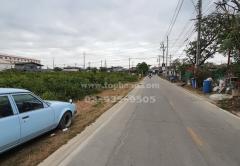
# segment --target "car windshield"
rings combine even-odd
[[[13,95],[13,98],[17,106],[19,112],[22,113],[36,110],[44,108],[44,106],[42,102],[30,94],[16,94],[18,95]]]

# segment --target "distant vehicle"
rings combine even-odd
[[[148,76],[151,80],[152,75],[151,71],[148,75]]]
[[[76,113],[76,106],[71,102],[73,101],[67,102],[51,101],[45,101],[35,95],[28,90],[5,88],[0,88],[0,154],[8,150],[32,139],[56,128],[64,129],[70,127],[73,119]]]

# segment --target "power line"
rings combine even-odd
[[[190,0],[192,4],[193,5],[196,12],[198,12],[197,8],[195,4],[194,0]]]
[[[207,15],[210,10],[210,14],[212,12],[216,9],[215,6],[216,8],[214,1],[215,0],[211,0],[206,6],[207,7],[203,7],[207,9],[203,12],[203,15]],[[213,11],[211,11],[212,9]],[[214,9],[214,10],[213,10],[213,9]]]
[[[189,32],[191,33],[194,27],[194,23],[191,18],[192,18],[194,17],[190,17],[190,18],[185,24],[179,34],[177,38],[173,44],[172,43],[171,48],[174,48],[178,42],[182,42],[180,41],[184,42],[183,44],[185,44],[185,41],[188,39],[188,38],[183,40],[183,39],[186,35],[187,37]],[[192,3],[194,7],[194,9],[191,15],[192,16],[196,11],[196,6],[194,0],[190,0]],[[180,50],[182,46],[183,45],[181,45]]]
[[[206,9],[203,13],[204,15],[208,13],[209,11],[212,12],[211,10],[213,9],[215,4],[214,5],[214,0],[211,0],[210,2],[205,5],[204,5]],[[186,38],[183,43],[177,51],[178,52],[180,51],[186,42],[189,42],[190,44],[190,39],[193,35],[194,33],[195,35],[195,29],[193,29],[193,30]],[[181,33],[183,34],[184,30],[182,30],[182,31],[180,34],[178,38],[179,38],[174,44],[173,46],[175,46],[175,44],[179,41],[181,37],[180,36],[186,36],[187,32],[185,35],[180,35],[182,34]],[[193,0],[191,0],[192,3],[195,9],[196,9],[196,6]],[[180,53],[179,57],[183,55],[184,50],[182,50],[181,55]],[[187,27],[187,23],[186,23],[183,29],[186,28]],[[198,3],[199,6],[200,5],[202,4],[199,4],[200,0]],[[192,29],[192,28],[194,24],[193,24],[191,28],[189,29]],[[200,12],[199,14],[201,14]]]
[[[185,43],[190,40],[190,39],[195,33],[195,31],[194,24],[193,24],[187,28],[185,34],[184,32],[181,38],[181,40],[178,40],[182,42],[182,44],[180,44],[178,48],[179,48],[178,51],[182,48]],[[183,37],[185,38],[182,38]]]
[[[186,34],[190,31],[191,31],[192,27],[193,29],[194,23],[189,23],[189,20],[188,23],[187,21],[185,25],[184,25],[182,30],[179,34],[177,38],[177,40],[175,40],[174,44],[171,45],[171,47],[177,46],[175,45],[181,40],[179,39],[183,39],[181,38],[187,35]]]
[[[190,39],[195,33],[195,29],[193,30],[192,31],[186,38],[183,43],[176,52],[177,53],[182,49],[184,45],[188,42],[190,43]],[[183,49],[181,53],[181,57],[183,55],[184,49]],[[180,56],[179,57],[180,59]]]
[[[175,24],[181,10],[183,5],[184,0],[178,0],[178,3],[175,9],[174,14],[172,18],[166,34],[164,38],[166,38],[168,35],[169,37]]]
[[[166,67],[168,62],[169,45],[169,37],[176,23],[176,21],[179,15],[183,5],[184,1],[185,0],[178,0],[177,6],[176,7],[172,18],[170,22],[170,24],[167,31],[165,36],[164,39],[167,38],[167,46],[166,50],[167,48],[166,59]],[[161,47],[163,50],[163,65],[165,62],[164,63],[164,58],[165,48],[164,43],[163,41]]]
[[[200,28],[200,23],[202,16],[202,0],[198,0],[198,11],[199,9],[198,14],[198,21],[199,19],[198,28],[198,49],[196,57],[196,62],[197,60],[196,64],[198,64],[198,60],[200,57],[200,50],[199,52],[200,46],[200,30],[201,26]],[[184,45],[188,40],[189,42],[189,36],[190,38],[195,32],[195,29],[186,39],[183,44]],[[195,4],[193,0],[190,1],[193,3],[194,8],[196,8]],[[181,50],[182,48],[181,46],[177,52],[179,52],[180,48]],[[208,7],[211,3],[211,1],[209,5],[208,3]],[[182,54],[183,52],[185,50],[182,50]]]

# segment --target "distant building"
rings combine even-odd
[[[155,67],[157,66],[153,67],[149,70],[153,73],[156,74],[162,73],[162,67]]]
[[[41,64],[41,61],[36,59],[28,58],[17,56],[5,54],[1,54],[0,52],[0,60],[8,61],[9,62],[13,64],[20,63],[28,62],[32,62],[36,63]]]
[[[113,66],[107,70],[110,72],[124,72],[128,70],[120,66],[116,66],[116,67]]]
[[[23,65],[24,63],[24,65],[27,69],[28,71],[32,66],[34,70],[36,67],[37,71],[41,65],[42,68],[41,61],[36,59],[28,58],[17,56],[5,54],[0,53],[0,71],[10,69],[15,68],[16,64],[18,64],[17,69],[22,68],[20,69],[24,68]],[[34,64],[31,64],[32,63]],[[29,67],[26,67],[27,66]]]
[[[83,69],[79,68],[81,67],[75,67],[67,66],[69,67],[65,67],[64,66],[63,71],[70,72],[77,72]]]
[[[10,62],[0,59],[0,71],[6,70],[14,68],[14,64],[11,64]]]
[[[23,63],[16,63],[15,65],[15,69],[21,71],[30,71],[34,72],[41,71],[41,69],[43,65],[39,64],[40,63],[30,62],[25,62]]]
[[[137,72],[137,68],[136,67],[132,67],[129,69],[130,73],[136,73]]]

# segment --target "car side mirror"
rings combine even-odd
[[[69,103],[71,103],[72,105],[73,101],[72,99],[71,99],[69,99]]]

